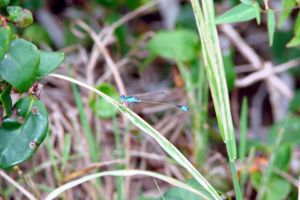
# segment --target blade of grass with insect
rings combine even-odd
[[[204,192],[196,190],[196,189],[171,177],[166,176],[158,173],[148,171],[138,170],[117,170],[115,171],[109,171],[88,175],[70,182],[59,187],[52,191],[45,199],[46,200],[50,200],[54,199],[63,193],[63,192],[68,190],[76,186],[91,180],[102,177],[109,176],[132,176],[139,175],[148,176],[162,180],[174,186],[184,189],[197,195],[203,199],[211,199],[211,196],[208,196],[208,194]]]
[[[235,163],[236,155],[236,145],[233,126],[232,118],[231,114],[228,94],[228,90],[227,86],[222,58],[216,26],[215,21],[213,0],[202,0],[201,2],[202,8],[201,8],[198,0],[191,0],[191,2],[194,13],[202,47],[202,51],[208,79],[213,100],[216,115],[221,135],[226,146],[227,151],[229,159],[232,176],[236,198],[240,200],[242,199]]]
[[[247,122],[248,108],[247,97],[244,97],[243,99],[241,112],[240,123],[240,132],[239,151],[239,160],[242,165],[246,164],[244,163],[246,154],[247,142]],[[243,187],[244,189],[244,184],[242,181],[243,179],[241,178],[240,182],[241,188],[241,189],[242,196],[244,192]],[[241,177],[243,177],[244,170],[242,171],[242,175]]]
[[[256,200],[260,200],[263,199],[265,191],[273,170],[275,161],[279,148],[283,135],[283,134],[285,130],[283,129],[279,129],[278,135],[272,151],[272,153],[269,159],[268,165],[266,169],[264,170],[262,179],[260,185],[260,189],[258,192],[257,197],[256,195]]]
[[[216,191],[200,173],[196,169],[184,156],[178,149],[157,131],[140,117],[135,113],[128,108],[114,100],[105,94],[95,88],[88,85],[75,79],[63,75],[55,74],[51,74],[47,77],[54,77],[68,81],[72,83],[77,84],[85,88],[94,92],[100,96],[113,106],[115,107],[122,113],[136,126],[143,131],[156,140],[159,145],[179,164],[186,169],[205,190],[211,195],[213,199],[220,199],[220,197]]]

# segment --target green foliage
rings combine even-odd
[[[289,110],[292,112],[299,112],[300,110],[300,90],[298,90],[295,94],[289,105]]]
[[[19,27],[23,28],[27,26],[28,26],[33,23],[33,18],[32,14],[29,10],[21,8],[22,7],[16,6],[10,6],[6,8],[9,15],[8,18],[10,21],[15,23],[17,27]]]
[[[0,9],[2,7],[6,7],[10,2],[10,0],[0,0]]]
[[[119,1],[117,0],[96,0],[96,2],[104,6],[109,7],[115,7],[119,5]]]
[[[62,62],[64,58],[64,53],[58,52],[51,52],[47,51],[39,50],[40,56],[39,68],[38,75],[39,78],[47,75],[56,69]]]
[[[20,92],[24,92],[28,90],[32,85],[36,79],[38,74],[38,65],[40,59],[38,49],[31,43],[25,40],[21,39],[16,39],[12,41],[9,49],[5,57],[0,62],[0,77],[9,83]]]
[[[12,34],[11,28],[16,28],[12,25],[7,27],[8,22],[12,22],[16,26],[22,28],[30,25],[33,21],[32,12],[17,6],[9,6],[7,9],[8,16],[1,16],[0,33],[0,98],[1,106],[4,111],[5,117],[1,115],[2,123],[0,127],[0,168],[8,168],[21,163],[28,159],[34,154],[38,147],[43,142],[48,130],[48,113],[43,103],[36,98],[35,94],[38,94],[38,84],[33,84],[39,79],[53,71],[60,65],[64,58],[64,54],[59,52],[50,52],[39,50],[35,45],[28,41],[19,38]],[[15,93],[29,93],[29,96],[19,99],[12,109],[12,101],[11,97],[12,87]],[[7,6],[9,1],[0,1],[1,5]]]
[[[223,14],[222,15],[217,17],[216,20],[216,24],[232,23],[236,23],[241,22],[252,20],[252,19],[257,18],[257,6],[250,5],[241,3]],[[259,21],[261,20],[256,20]]]
[[[267,12],[267,17],[268,31],[269,41],[269,45],[272,46],[273,42],[274,35],[275,31],[275,15],[273,10],[269,9]]]
[[[154,54],[168,59],[172,59],[181,62],[185,62],[190,61],[196,58],[199,55],[197,55],[199,47],[199,42],[198,37],[196,33],[190,30],[186,29],[178,29],[180,30],[170,31],[161,31],[159,32],[148,42],[147,47],[150,52]]]
[[[280,129],[284,129],[284,133],[282,139],[282,144],[286,143],[287,144],[299,144],[300,142],[299,131],[300,133],[300,117],[296,116],[291,116],[287,117],[283,120],[282,121],[275,124],[271,127],[268,133],[269,143],[271,144],[275,142],[279,131]]]
[[[296,0],[281,0],[282,5],[281,6],[282,11],[281,11],[278,24],[279,27],[282,27],[283,23],[290,14],[291,13],[293,8],[296,4]]]
[[[31,25],[25,29],[22,36],[26,39],[36,44],[36,45],[41,44],[50,44],[51,40],[46,30],[41,26],[37,24],[33,24]]]
[[[102,98],[94,95],[90,101],[90,106],[94,113],[100,117],[106,119],[106,118],[110,118],[115,117],[118,111],[117,108],[114,107],[109,104],[106,100]],[[96,87],[97,89],[105,94],[109,95],[111,97],[116,100],[119,98],[118,92],[117,91],[113,85],[106,83],[102,83],[104,84],[101,84]]]
[[[28,96],[19,100],[14,106],[15,115],[13,115],[4,119],[2,124],[0,127],[0,133],[1,137],[0,144],[0,168],[7,168],[20,163],[26,160],[32,156],[38,147],[43,141],[46,136],[48,129],[48,114],[45,107],[43,103],[32,96]]]
[[[263,200],[270,200],[268,199],[277,200],[281,200],[286,199],[291,190],[291,186],[290,183],[281,178],[276,176],[277,175],[272,175],[267,185],[264,197],[263,196]],[[252,174],[251,175],[251,182],[255,189],[258,190],[260,189],[260,186],[262,178],[262,174],[257,172]]]
[[[3,89],[0,94],[0,101],[4,110],[4,111],[6,115],[6,116],[10,116],[11,115],[12,107],[12,100],[10,95],[12,87],[10,86],[12,85],[3,85],[4,88]]]
[[[11,30],[9,26],[5,27],[0,27],[0,60],[3,59],[3,58],[5,54],[8,50],[10,45],[11,39]]]
[[[223,59],[225,72],[227,84],[229,91],[231,91],[234,87],[235,80],[237,75],[236,74],[235,67],[234,69],[233,55],[232,51],[228,51],[223,54]]]
[[[288,144],[281,144],[279,148],[274,162],[274,166],[279,169],[283,171],[287,171],[289,168],[290,162],[292,158],[292,146]]]
[[[197,195],[186,190],[178,187],[174,187],[166,191],[160,199],[161,200],[196,200],[200,200],[203,198],[201,198]],[[187,184],[192,187],[193,187],[209,196],[209,195],[205,190],[204,188],[198,186],[200,185],[193,179],[192,179],[187,182]]]

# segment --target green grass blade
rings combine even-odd
[[[71,85],[75,101],[76,105],[77,108],[79,112],[79,116],[82,126],[83,127],[87,142],[89,153],[93,162],[95,162],[99,161],[99,150],[95,141],[86,115],[84,110],[84,106],[79,93],[78,89],[76,85],[73,84]]]
[[[236,158],[236,145],[233,126],[232,118],[230,108],[227,84],[225,77],[224,64],[223,66],[222,56],[219,44],[218,36],[216,28],[214,16],[213,1],[209,0],[202,0],[202,10],[198,0],[191,0],[192,5],[201,42],[204,61],[211,92],[213,99],[216,114],[218,123],[223,140],[226,145],[226,147],[230,163],[236,196],[238,200],[242,199],[242,197],[237,176],[236,168],[234,162]]]
[[[247,97],[245,97],[243,98],[242,107],[240,121],[240,134],[239,151],[239,159],[241,163],[243,163],[245,159],[247,144],[247,126],[248,126],[247,122],[248,108]]]
[[[153,177],[164,181],[167,182],[172,185],[179,187],[195,194],[204,199],[211,199],[204,193],[202,193],[194,188],[190,186],[175,179],[161,174],[148,171],[138,170],[117,170],[113,171],[109,171],[88,175],[70,182],[59,187],[52,191],[45,199],[46,200],[50,200],[54,199],[64,192],[65,191],[70,189],[81,184],[94,179],[107,176],[131,176],[140,175]]]
[[[132,111],[123,105],[119,103],[105,94],[94,88],[90,86],[75,79],[61,75],[57,74],[50,74],[50,76],[62,79],[79,85],[94,92],[110,103],[121,111],[131,122],[142,130],[156,140],[161,147],[175,160],[190,173],[211,196],[215,199],[220,199],[220,197],[216,191],[200,173],[196,169],[184,156],[178,149],[150,125],[146,122],[140,117]]]

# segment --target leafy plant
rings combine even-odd
[[[38,100],[40,89],[38,81],[56,69],[64,59],[64,54],[59,52],[52,52],[40,50],[30,42],[19,38],[12,32],[8,22],[12,23],[17,27],[24,28],[30,25],[33,21],[32,13],[28,10],[15,6],[8,6],[6,9],[9,16],[0,16],[0,85],[1,91],[0,95],[1,109],[4,111],[1,115],[2,121],[0,128],[0,168],[8,168],[21,163],[28,159],[34,154],[45,138],[48,131],[48,113],[42,101]],[[12,106],[11,93],[13,92],[21,94],[26,97],[21,98]],[[9,1],[1,1],[1,6],[4,7],[8,5]]]

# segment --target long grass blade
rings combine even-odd
[[[200,173],[196,169],[184,156],[178,149],[157,131],[150,125],[132,111],[126,107],[95,88],[77,80],[63,75],[55,74],[50,74],[50,76],[62,79],[79,85],[94,92],[100,96],[108,102],[120,110],[131,122],[142,130],[156,140],[161,147],[175,160],[190,173],[211,196],[215,199],[220,199],[220,197],[216,191]]]

